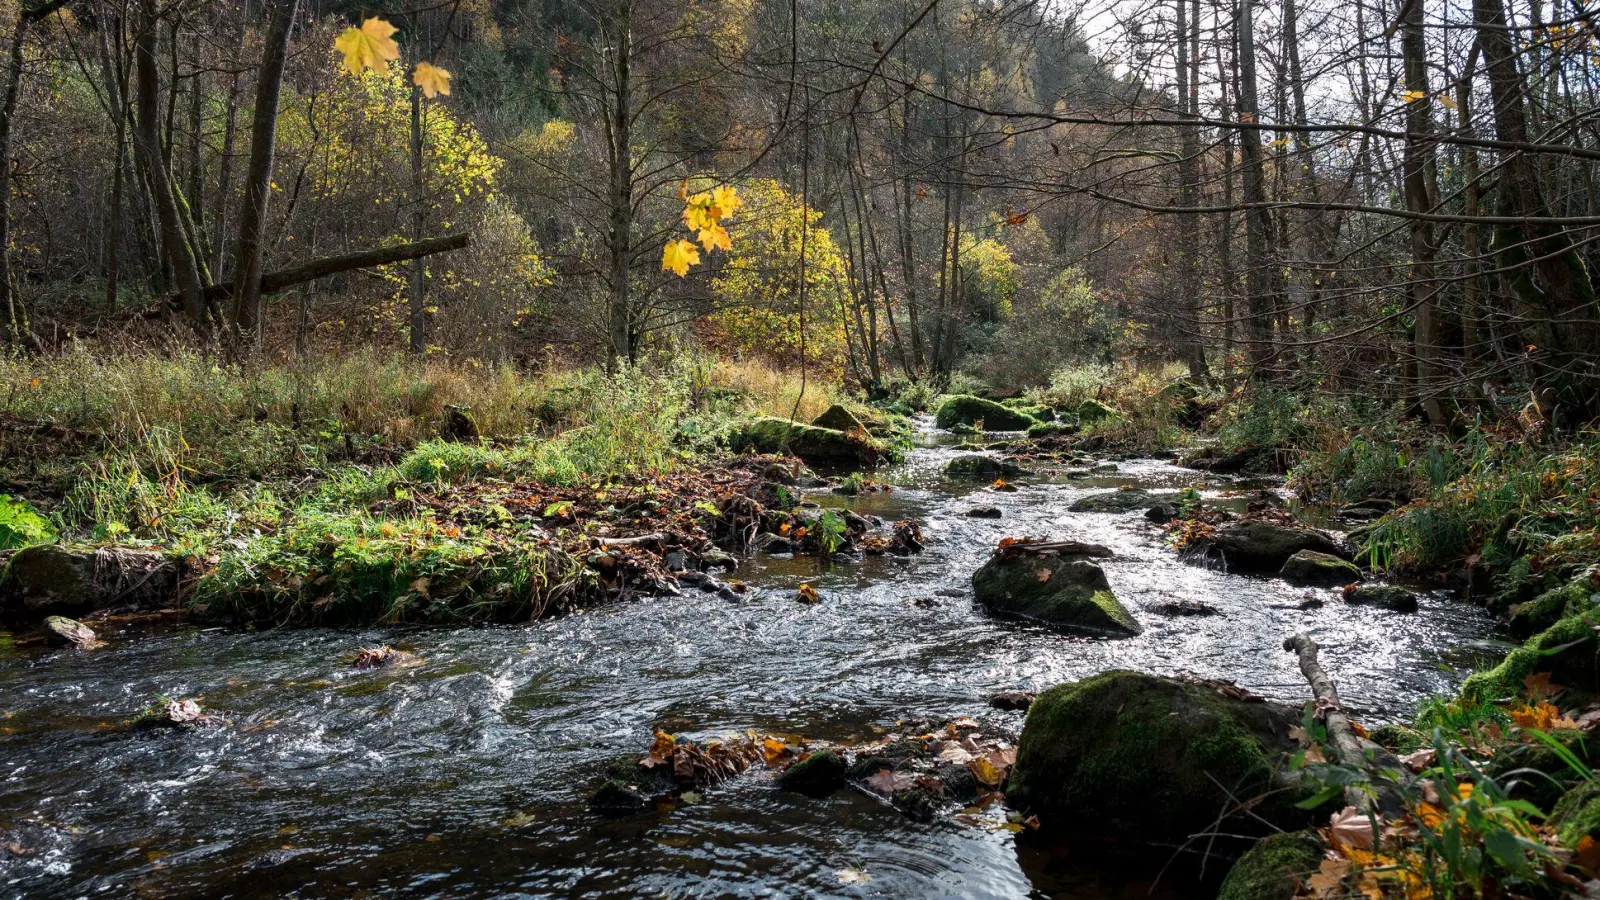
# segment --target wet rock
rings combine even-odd
[[[1347,520],[1364,521],[1370,521],[1379,518],[1395,509],[1395,503],[1391,500],[1380,498],[1370,498],[1359,503],[1351,504],[1341,507],[1337,512],[1338,516]]]
[[[981,421],[983,429],[991,431],[1013,431],[1024,430],[1035,423],[1034,418],[995,402],[968,395],[957,395],[948,399],[936,413],[936,426],[948,430],[959,425],[972,427]]]
[[[145,707],[129,722],[129,726],[138,731],[159,729],[196,728],[220,724],[224,721],[218,716],[205,713],[197,700],[160,697]]]
[[[590,797],[589,806],[592,811],[610,817],[622,817],[646,810],[652,806],[656,798],[677,789],[678,785],[669,772],[659,771],[661,767],[646,768],[633,759],[610,765],[605,780]]]
[[[825,412],[812,421],[813,426],[844,432],[849,432],[855,430],[865,431],[866,427],[860,419],[843,406],[839,404],[833,404]]]
[[[1023,474],[1024,470],[1016,463],[1012,461],[980,454],[968,454],[951,459],[943,468],[943,474],[950,477],[973,478],[988,478],[1013,477]]]
[[[51,643],[60,646],[69,646],[85,650],[104,646],[93,630],[79,621],[59,616],[48,616],[44,622],[47,637]]]
[[[1313,834],[1301,831],[1272,835],[1261,840],[1237,860],[1229,871],[1219,891],[1218,900],[1291,900],[1296,896],[1302,881],[1318,871],[1323,857],[1323,844]]]
[[[732,443],[735,452],[791,453],[810,465],[843,468],[875,465],[887,455],[881,444],[858,433],[848,434],[842,431],[801,424],[774,417],[759,417],[734,436]]]
[[[1172,504],[1158,503],[1146,509],[1145,518],[1149,521],[1158,524],[1166,524],[1177,518],[1180,512],[1179,508]]]
[[[1398,612],[1416,612],[1418,608],[1418,595],[1409,589],[1394,585],[1351,585],[1346,588],[1343,594],[1344,601],[1351,604],[1376,606]]]
[[[1002,512],[998,507],[992,506],[985,506],[981,507],[977,507],[967,510],[964,515],[971,518],[994,519],[1002,518]]]
[[[824,750],[809,755],[783,770],[776,779],[777,785],[782,789],[796,792],[815,797],[825,796],[845,786],[848,767],[843,759],[831,750]]]
[[[796,552],[797,548],[796,544],[787,538],[770,532],[764,532],[757,535],[752,544],[757,550],[772,554]]]
[[[1361,570],[1352,563],[1337,556],[1312,550],[1302,550],[1290,557],[1283,565],[1279,573],[1285,580],[1297,585],[1334,586],[1347,584],[1361,580]]]
[[[1045,554],[1000,550],[972,576],[975,598],[991,611],[1065,628],[1113,637],[1130,637],[1142,632],[1138,623],[1112,592],[1102,568],[1092,560],[1112,555],[1104,546],[1062,542],[1050,546],[1057,548]]]
[[[71,618],[106,608],[160,608],[174,600],[182,566],[177,559],[158,552],[117,548],[73,549],[56,545],[37,545],[16,552],[0,575],[0,620],[23,624],[36,623],[53,614]]]
[[[720,550],[713,549],[701,553],[701,564],[708,569],[716,569],[731,570],[737,568],[739,563],[737,558],[731,554]]]
[[[1118,465],[1113,462],[1101,462],[1092,466],[1090,470],[1091,474],[1114,474],[1119,471]]]
[[[1160,615],[1178,617],[1221,615],[1221,611],[1215,607],[1202,601],[1188,600],[1171,600],[1157,603],[1150,607],[1151,611]]]
[[[680,549],[668,551],[664,556],[663,561],[666,567],[669,572],[680,572],[684,571],[688,568],[687,564],[688,560],[686,552]]]
[[[990,706],[997,709],[1011,711],[1026,711],[1036,699],[1036,693],[1025,691],[1002,691],[992,696],[989,701]]]
[[[1141,509],[1146,509],[1158,502],[1155,497],[1148,492],[1141,489],[1126,489],[1093,494],[1080,498],[1069,506],[1071,512],[1129,512]]]
[[[1072,434],[1077,431],[1077,427],[1064,422],[1052,421],[1042,421],[1028,427],[1026,433],[1028,438],[1035,439],[1059,436]]]
[[[1277,573],[1292,556],[1305,550],[1336,556],[1341,550],[1331,537],[1317,530],[1262,521],[1231,521],[1219,525],[1207,535],[1197,538],[1192,546],[1208,555],[1219,557],[1230,571],[1250,573]]]
[[[1582,578],[1538,595],[1532,599],[1512,605],[1507,616],[1507,627],[1516,636],[1524,639],[1548,628],[1567,616],[1578,615],[1600,604],[1600,593],[1590,586],[1588,578]]]
[[[1270,827],[1302,828],[1312,815],[1293,806],[1310,792],[1287,766],[1297,746],[1287,732],[1300,718],[1300,708],[1229,695],[1210,686],[1128,671],[1111,671],[1077,682],[1056,686],[1040,694],[1027,714],[1007,795],[1008,805],[1036,813],[1047,828],[1063,831],[1082,830],[1155,842],[1181,842],[1200,831],[1258,834]],[[1262,798],[1250,816],[1239,815],[1217,824],[1218,811],[1232,807],[1236,797]]]
[[[1550,672],[1552,682],[1581,693],[1600,694],[1600,640],[1594,628],[1600,621],[1592,612],[1564,618],[1515,649],[1496,668],[1475,673],[1467,678],[1461,689],[1462,696],[1484,701],[1494,701],[1523,692],[1525,676],[1541,672]]]

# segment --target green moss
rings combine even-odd
[[[1564,794],[1555,805],[1550,816],[1550,824],[1556,828],[1562,843],[1569,847],[1574,847],[1585,836],[1600,840],[1600,785],[1585,781]]]
[[[1291,900],[1295,895],[1301,880],[1319,869],[1323,850],[1321,842],[1308,832],[1290,832],[1270,836],[1260,841],[1236,861],[1223,883],[1217,900]]]
[[[774,417],[761,417],[748,424],[732,441],[734,451],[751,451],[763,453],[791,452],[810,465],[834,468],[844,468],[874,464],[889,456],[888,448],[877,440],[836,430],[797,423]]]
[[[982,422],[984,429],[993,431],[1024,430],[1034,424],[1036,420],[1032,417],[992,401],[969,395],[955,395],[948,398],[940,407],[936,415],[936,424],[939,428],[950,429],[957,425],[971,426],[978,422]]]
[[[1009,460],[978,454],[958,456],[946,464],[942,471],[945,475],[955,477],[992,478],[1003,476],[1007,477],[1020,475],[1024,472],[1019,465]]]
[[[1037,423],[1028,427],[1026,431],[1027,437],[1035,439],[1063,435],[1072,433],[1075,428],[1064,423],[1055,421]]]
[[[1120,412],[1113,407],[1094,399],[1087,399],[1078,407],[1077,414],[1079,421],[1085,424],[1092,424],[1120,417]]]
[[[1594,592],[1582,579],[1547,591],[1526,602],[1516,604],[1511,607],[1507,620],[1508,627],[1514,634],[1525,637],[1548,628],[1564,617],[1579,614],[1593,606],[1590,598]]]
[[[810,755],[791,765],[778,776],[777,783],[780,788],[813,796],[823,796],[844,786],[847,768],[843,759],[831,750],[824,750]]]
[[[1008,792],[1008,803],[1056,822],[1075,821],[1093,823],[1092,828],[1137,836],[1146,840],[1179,839],[1213,826],[1219,810],[1227,806],[1229,791],[1236,797],[1265,797],[1255,811],[1270,821],[1295,825],[1307,815],[1291,808],[1302,792],[1278,768],[1289,746],[1283,737],[1296,714],[1286,707],[1233,700],[1205,687],[1128,671],[1111,671],[1076,683],[1057,686],[1040,694],[1028,711]],[[1229,822],[1225,831],[1252,827],[1243,819]],[[1276,787],[1292,788],[1268,795]]]
[[[1600,693],[1600,661],[1594,629],[1595,621],[1588,613],[1563,619],[1530,639],[1492,670],[1474,673],[1462,685],[1462,696],[1471,700],[1486,701],[1518,694],[1526,677],[1536,672],[1549,671],[1556,683],[1587,693]]]
[[[973,574],[974,595],[984,606],[996,612],[1071,629],[1118,637],[1137,636],[1142,630],[1137,621],[1113,594],[1101,568],[1084,556],[1056,556],[1039,558],[1015,558],[991,560]],[[1049,573],[1042,581],[1041,573]]]

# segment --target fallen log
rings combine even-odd
[[[1318,661],[1319,646],[1307,634],[1297,634],[1284,640],[1284,650],[1297,653],[1300,670],[1312,687],[1315,715],[1325,723],[1329,742],[1338,765],[1370,772],[1377,768],[1396,770],[1401,768],[1399,762],[1376,745],[1369,746],[1355,733],[1350,716],[1343,707],[1335,686]],[[1376,799],[1379,810],[1397,810],[1401,803],[1393,785],[1380,784],[1376,780],[1370,783],[1373,790],[1368,790],[1356,783],[1345,788],[1346,803],[1362,812],[1371,810]]]

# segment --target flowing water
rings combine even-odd
[[[611,605],[520,628],[237,631],[125,627],[96,652],[18,651],[0,638],[0,897],[421,896],[472,897],[1147,897],[1151,874],[1098,864],[1093,845],[1046,851],[1029,838],[946,822],[919,824],[853,790],[822,801],[781,793],[763,775],[744,776],[706,792],[702,802],[612,822],[588,812],[585,799],[609,761],[643,752],[656,728],[699,739],[746,729],[838,740],[874,738],[903,718],[969,715],[1021,727],[1021,714],[991,711],[985,701],[998,690],[1035,689],[1116,667],[1229,679],[1266,696],[1302,700],[1308,691],[1281,639],[1296,630],[1313,633],[1347,703],[1369,724],[1406,715],[1420,698],[1449,688],[1492,647],[1489,619],[1473,607],[1429,595],[1416,616],[1342,605],[1329,590],[1322,609],[1295,609],[1307,590],[1182,564],[1141,514],[1068,513],[1067,504],[1080,495],[1132,483],[1156,490],[1199,484],[1215,495],[1229,485],[1163,461],[1137,460],[1090,480],[1032,483],[1011,494],[941,480],[938,467],[955,453],[948,436],[927,432],[907,463],[888,474],[896,490],[850,500],[822,494],[818,502],[922,522],[930,547],[923,555],[832,566],[807,559],[754,558],[737,574],[759,590],[739,604],[698,593]],[[987,615],[970,598],[970,574],[1005,535],[1071,537],[1109,545],[1108,579],[1147,630],[1130,640],[1085,639]],[[135,737],[114,728],[154,694],[201,697],[229,726]],[[349,669],[350,650],[386,642],[421,656],[418,667],[359,673]],[[1176,598],[1209,602],[1221,616],[1166,618],[1149,608]],[[809,580],[824,594],[820,606],[795,603],[794,588]],[[1000,506],[1000,521],[964,517],[975,504]],[[1170,878],[1160,890],[1181,897],[1199,890]]]

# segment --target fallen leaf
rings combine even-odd
[[[681,802],[686,805],[693,805],[701,803],[705,800],[702,795],[693,791],[682,792],[680,796]]]
[[[1053,573],[1051,569],[1042,567],[1036,570],[1035,575],[1037,581],[1041,583],[1048,582],[1051,578]]]
[[[910,773],[892,771],[888,769],[881,769],[878,773],[866,779],[865,784],[868,790],[881,796],[890,797],[898,791],[910,788],[915,783],[915,776]]]
[[[1423,748],[1400,757],[1401,761],[1414,772],[1421,772],[1433,765],[1436,760],[1436,751],[1432,748]]]
[[[866,883],[871,881],[871,875],[859,868],[846,868],[838,871],[837,876],[839,883],[844,884],[853,884]]]
[[[1577,844],[1574,862],[1577,866],[1591,876],[1600,876],[1600,842],[1596,842],[1590,835],[1583,835]]]
[[[1347,848],[1362,850],[1370,850],[1374,845],[1375,836],[1372,817],[1359,811],[1353,806],[1348,806],[1330,816],[1330,829],[1335,842]],[[1377,824],[1381,828],[1382,822],[1381,818],[1377,818]]]
[[[1007,776],[1007,772],[988,758],[972,759],[968,764],[968,768],[979,781],[987,786],[997,788],[1003,784]]]

